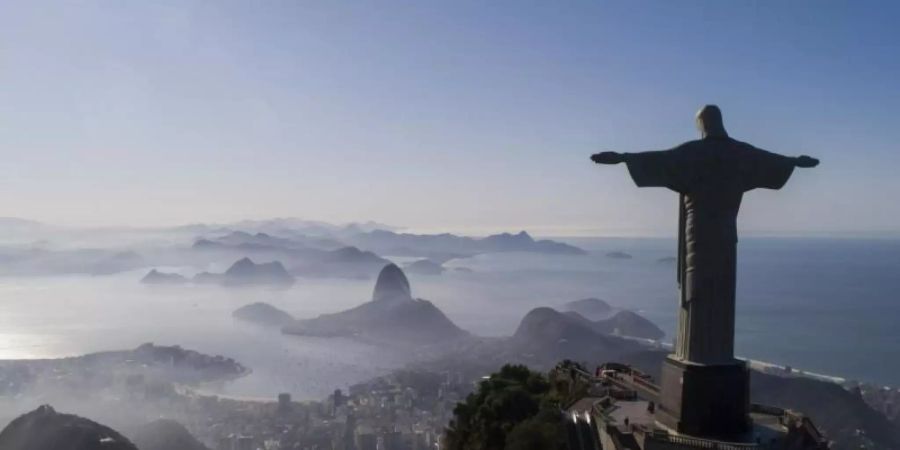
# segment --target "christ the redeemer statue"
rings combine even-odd
[[[710,383],[723,389],[729,385],[746,383],[742,375],[734,375],[734,367],[744,367],[734,359],[736,246],[737,240],[736,221],[743,194],[755,188],[781,189],[790,177],[795,167],[815,167],[819,161],[808,156],[789,157],[769,152],[729,137],[724,128],[720,108],[707,104],[698,113],[695,119],[702,139],[687,142],[668,150],[633,153],[601,152],[590,157],[597,164],[625,163],[635,184],[640,187],[665,187],[680,194],[678,277],[680,296],[679,316],[674,354],[666,361],[672,368],[663,367],[662,389],[682,392],[664,392],[660,404],[676,417],[672,426],[698,433],[709,433],[710,424],[695,423],[734,413],[735,406],[715,397],[728,393],[722,391],[693,393],[692,378],[696,378],[697,390],[708,391]],[[693,420],[682,411],[696,407],[708,410],[709,418]],[[747,399],[740,399],[737,409],[746,408]],[[720,379],[718,372],[732,373]],[[684,405],[694,399],[695,405]]]

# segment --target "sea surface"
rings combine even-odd
[[[269,398],[288,391],[300,399],[321,399],[334,390],[387,372],[411,361],[415,355],[348,339],[327,339],[290,336],[233,321],[231,312],[242,305],[263,300],[302,318],[345,309],[368,300],[375,280],[301,279],[289,290],[229,289],[211,286],[146,286],[138,283],[146,270],[104,276],[0,278],[0,359],[61,357],[105,350],[132,348],[147,341],[233,357],[253,369],[252,375],[211,389],[227,395]],[[900,387],[900,240],[743,238],[739,245],[736,346],[740,356],[849,379]],[[674,262],[675,244],[671,239],[630,239],[594,238],[568,240],[590,251],[589,256],[550,256],[518,253],[485,255],[451,261],[446,266],[470,271],[451,270],[441,276],[409,275],[415,296],[431,300],[461,327],[481,336],[511,335],[526,312],[537,306],[556,306],[578,298],[600,297],[616,307],[636,310],[673,335],[677,303]],[[628,253],[632,258],[611,258],[607,254],[616,251]]]

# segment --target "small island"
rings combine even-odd
[[[141,279],[141,283],[152,285],[176,285],[185,283],[189,280],[180,274],[174,273],[166,273],[160,272],[155,269],[153,269]]]
[[[294,284],[295,280],[279,261],[258,264],[253,262],[250,258],[245,257],[234,263],[222,276],[221,283],[226,286],[241,286],[264,285],[288,287]]]
[[[294,319],[290,314],[267,303],[258,302],[240,307],[232,313],[233,318],[249,323],[266,326],[275,326],[280,327],[291,323]]]
[[[406,272],[423,275],[442,275],[446,269],[440,264],[428,259],[422,259],[409,264],[405,266]]]

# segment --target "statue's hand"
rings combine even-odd
[[[590,157],[592,161],[598,164],[618,164],[624,161],[624,155],[616,152],[607,151],[595,154]]]
[[[811,168],[815,167],[819,164],[819,160],[815,158],[809,156],[803,155],[798,157],[797,156],[795,163],[796,167],[805,168]]]

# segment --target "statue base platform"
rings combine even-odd
[[[660,393],[656,415],[658,422],[680,433],[696,436],[725,438],[745,433],[751,427],[749,389],[749,370],[744,362],[736,360],[730,364],[704,365],[676,359],[670,354],[662,364]]]

